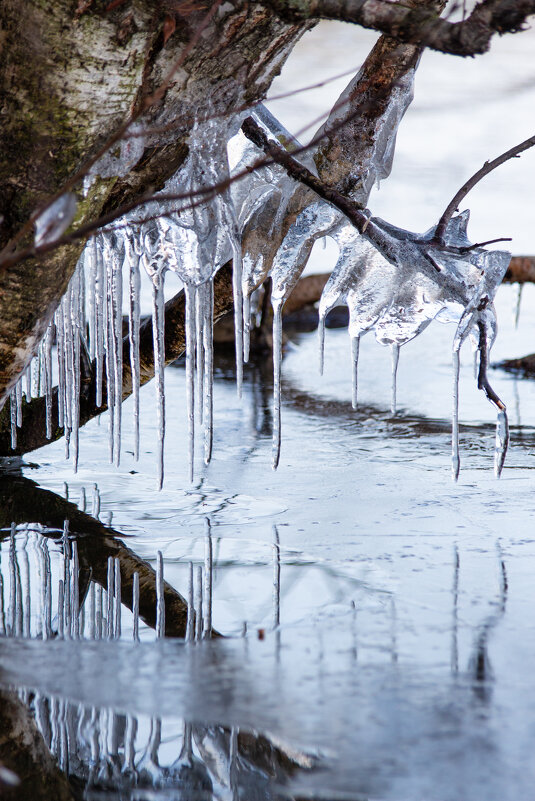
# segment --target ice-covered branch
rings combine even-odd
[[[477,5],[467,19],[455,23],[439,17],[436,11],[425,7],[413,8],[405,4],[388,2],[382,0],[286,0],[262,0],[263,4],[273,9],[284,18],[294,21],[313,19],[328,19],[349,22],[379,31],[404,42],[423,46],[442,52],[460,56],[472,56],[486,52],[489,48],[491,40],[495,34],[514,33],[523,30],[529,17],[535,13],[535,0],[484,0]]]

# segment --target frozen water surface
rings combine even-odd
[[[126,402],[121,416],[115,408],[113,435],[96,419],[79,430],[78,473],[64,462],[64,443],[51,443],[1,477],[0,683],[31,705],[40,732],[62,765],[87,783],[87,798],[226,799],[314,799],[352,801],[514,801],[534,795],[535,695],[530,667],[535,660],[533,494],[533,454],[535,450],[535,386],[491,369],[492,384],[508,406],[512,443],[500,482],[494,480],[495,412],[475,386],[469,342],[460,353],[459,432],[462,467],[457,484],[450,481],[452,382],[451,348],[456,326],[434,324],[402,347],[396,379],[396,416],[391,415],[392,353],[354,320],[349,332],[358,344],[358,408],[352,372],[357,350],[346,330],[325,330],[324,377],[317,375],[317,332],[297,335],[284,347],[279,386],[284,430],[277,473],[270,470],[273,424],[273,369],[264,355],[244,367],[242,400],[237,399],[234,353],[214,355],[213,459],[207,466],[201,448],[195,448],[193,482],[189,482],[187,397],[199,387],[191,374],[199,350],[211,362],[207,340],[194,334],[187,368],[181,363],[165,369],[167,478],[160,493],[155,488],[162,421],[153,387],[147,386]],[[469,145],[443,150],[433,173],[426,168],[434,154],[420,132],[432,125],[450,142],[456,109],[445,124],[436,101],[437,66],[425,68],[436,57],[426,53],[417,78],[416,99],[401,127],[393,175],[370,201],[371,208],[393,223],[421,231],[435,219],[455,188],[484,160],[522,138],[532,90],[519,85],[529,34],[495,43],[496,53],[468,65],[448,60],[452,74],[444,90],[446,100],[480,104],[482,126],[491,133],[479,155],[471,138],[475,113],[463,129]],[[472,205],[473,240],[511,234],[515,254],[531,247],[525,233],[522,189],[503,185],[499,221],[493,222],[497,185],[489,182]],[[187,612],[187,643],[160,638],[146,622],[145,577],[135,572],[131,588],[120,571],[122,543],[154,570],[154,625],[160,634],[166,624],[161,603],[164,581],[181,593]],[[514,324],[517,289],[504,286],[495,299],[500,328],[491,358],[510,358],[533,349],[535,288],[525,287],[518,329]],[[120,281],[116,265],[103,265],[96,252],[84,266],[96,290],[88,298],[91,356],[103,353],[104,341],[117,336],[118,307],[108,301],[106,282]],[[71,455],[78,453],[73,330],[80,326],[78,298],[72,290],[56,316],[58,335],[66,344],[66,362],[59,365],[62,410],[71,434]],[[64,496],[114,529],[76,540],[76,524],[63,528],[64,506],[45,491]],[[126,243],[124,306],[130,309],[130,338],[137,340],[140,297],[135,241]],[[486,99],[455,78],[466,69],[492,75],[497,96]],[[493,117],[508,90],[511,128],[502,147]],[[51,381],[47,341],[27,383]],[[331,283],[333,303],[354,301],[340,271]],[[167,233],[159,228],[153,265],[155,275]],[[366,52],[368,37],[351,29],[351,48],[357,40]],[[108,364],[111,393],[120,365]],[[409,155],[405,130],[414,131],[415,150]],[[191,325],[199,323],[194,297],[190,302]],[[314,267],[324,269],[322,251],[314,250]],[[120,467],[101,462],[108,448]],[[528,176],[534,155],[519,160]],[[203,247],[221,252],[222,244],[204,240]],[[202,638],[211,627],[226,639]],[[20,393],[12,402],[15,432]],[[307,69],[294,67],[300,82]],[[511,62],[509,45],[520,49]]]

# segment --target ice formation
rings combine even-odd
[[[204,463],[211,461],[213,433],[213,281],[216,271],[232,258],[237,385],[240,396],[244,363],[249,357],[253,295],[270,276],[274,350],[273,467],[279,464],[281,441],[282,307],[304,271],[315,240],[330,235],[336,242],[340,255],[319,302],[320,370],[323,366],[325,317],[332,308],[343,303],[348,307],[352,358],[352,404],[357,408],[358,360],[361,336],[373,329],[378,343],[392,347],[392,413],[396,412],[396,374],[401,346],[421,333],[433,320],[458,322],[453,344],[453,410],[452,467],[455,479],[459,474],[458,407],[459,350],[470,336],[479,355],[478,385],[498,408],[495,463],[496,475],[501,473],[508,439],[506,409],[487,382],[486,366],[496,331],[493,297],[509,263],[509,254],[472,246],[467,237],[468,211],[456,216],[448,224],[443,244],[436,244],[433,229],[421,235],[405,231],[371,216],[361,235],[339,210],[288,177],[283,168],[271,162],[255,166],[262,154],[242,133],[229,139],[237,120],[223,123],[213,119],[196,123],[191,133],[188,159],[162,192],[191,199],[180,207],[162,198],[126,217],[114,230],[106,229],[90,240],[26,378],[26,396],[45,395],[47,436],[52,437],[53,373],[57,374],[58,425],[65,429],[66,451],[78,465],[79,396],[85,378],[92,373],[96,405],[109,407],[109,461],[120,463],[123,392],[132,388],[134,404],[134,458],[139,457],[140,315],[140,267],[152,281],[154,366],[159,434],[158,487],[162,487],[164,472],[165,402],[164,282],[167,270],[176,273],[185,287],[187,409],[190,481],[195,477],[196,423],[204,429]],[[390,172],[397,127],[412,97],[412,71],[392,94],[356,168],[350,196],[365,206],[373,183]],[[36,220],[36,242],[42,244],[63,233],[77,208],[72,195],[64,195]],[[108,154],[93,167],[92,175],[124,174],[141,157],[143,137],[128,139],[118,155]],[[300,146],[267,110],[259,105],[252,116],[268,137],[291,152]],[[13,448],[21,421],[22,379],[10,395]],[[123,364],[123,295],[128,314],[129,375]],[[322,171],[308,152],[298,153],[303,165],[316,174]],[[240,173],[249,174],[218,192],[211,188]],[[323,131],[336,131],[338,109]],[[195,579],[196,594],[202,599],[202,573]],[[54,341],[57,345],[57,369],[51,364]],[[189,638],[193,638],[193,620],[188,621]],[[195,590],[192,574],[190,596]],[[112,565],[109,580],[114,581]]]

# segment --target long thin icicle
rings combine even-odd
[[[460,469],[459,444],[459,388],[460,366],[460,355],[459,350],[454,348],[452,353],[453,367],[453,398],[452,421],[452,476],[454,481],[458,480]]]
[[[209,280],[204,287],[205,296],[204,307],[203,332],[204,364],[205,373],[204,384],[204,395],[203,399],[204,411],[204,458],[205,464],[209,463],[211,459],[213,442],[213,370],[214,356],[213,333],[213,280]]]
[[[360,337],[358,336],[351,337],[352,359],[352,408],[356,410],[358,406],[358,363],[359,357]]]
[[[165,429],[165,403],[164,370],[165,364],[164,341],[164,300],[163,277],[157,281],[153,281],[153,331],[154,365],[156,379],[157,399],[158,439],[158,488],[162,489],[164,474],[164,451]]]
[[[184,288],[186,301],[186,387],[187,399],[188,433],[189,475],[191,481],[193,481],[194,473],[195,412],[195,400],[194,381],[195,359],[194,350],[196,341],[195,310],[195,297],[194,290],[189,284],[185,284]]]
[[[272,455],[272,465],[273,469],[277,469],[280,460],[281,438],[281,373],[282,351],[282,302],[273,302],[273,352],[274,374],[273,397],[273,432]]]
[[[392,414],[396,414],[397,404],[397,374],[399,359],[400,346],[396,344],[391,345],[392,365],[392,375],[391,398],[391,410]]]

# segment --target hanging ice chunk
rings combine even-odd
[[[71,193],[65,193],[55,201],[41,214],[35,219],[35,245],[38,247],[54,241],[60,237],[67,229],[74,218],[76,212],[77,204],[76,196]]]

